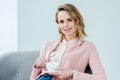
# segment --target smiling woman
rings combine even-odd
[[[45,73],[43,72],[47,72],[47,74],[51,75],[53,80],[106,80],[106,78],[105,73],[103,68],[98,54],[96,48],[94,44],[88,41],[85,41],[84,37],[86,37],[85,29],[84,26],[83,19],[81,15],[75,6],[71,4],[66,4],[59,6],[57,11],[56,14],[56,22],[57,22],[59,27],[60,39],[59,39],[56,41],[52,41],[45,43],[41,51],[40,55],[36,60],[33,66],[33,70],[31,74],[31,80],[35,80],[36,79],[43,74]],[[48,66],[48,65],[46,64],[50,62],[52,66],[53,64],[51,63],[58,63],[57,68],[49,72]],[[92,72],[92,74],[90,74],[84,73],[87,65],[91,68]]]
[[[76,27],[76,32],[78,37],[83,38],[87,35],[86,34],[84,30],[84,26],[83,19],[80,13],[75,6],[74,6],[70,4],[66,4],[68,5],[61,6],[60,5],[56,14],[56,21],[59,25],[60,26],[64,26],[65,24],[68,25],[66,23],[66,22],[73,22],[72,23],[72,25],[70,24],[72,26],[76,26],[75,29]],[[59,30],[60,35],[61,33],[61,39],[64,35],[64,33],[63,35],[60,28]],[[66,21],[65,23],[65,21],[63,20],[65,20],[66,17]],[[64,25],[62,24],[64,23]]]
[[[66,11],[60,11],[58,14],[58,22],[61,32],[63,32],[64,35],[66,35],[65,39],[66,38],[68,40],[72,38],[77,37],[76,34],[75,20],[72,18],[71,17]]]

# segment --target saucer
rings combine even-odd
[[[43,73],[55,73],[60,71],[43,71]]]

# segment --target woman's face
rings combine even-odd
[[[58,23],[61,30],[65,36],[66,37],[76,37],[76,31],[75,20],[72,18],[71,17],[66,11],[62,11],[58,12]]]

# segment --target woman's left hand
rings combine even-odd
[[[57,68],[55,72],[53,72],[49,73],[49,74],[54,76],[60,79],[60,80],[64,80],[68,78],[72,78],[73,76],[73,70],[68,69],[64,69],[58,68],[58,70]]]

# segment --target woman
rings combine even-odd
[[[60,6],[59,6],[57,11],[56,14],[56,22],[58,23],[59,27],[60,39],[56,41],[51,41],[46,43],[43,47],[41,51],[40,55],[36,60],[34,64],[32,73],[31,74],[31,80],[34,80],[44,72],[42,71],[46,71],[46,63],[51,62],[57,62],[59,66],[56,68],[56,72],[49,72],[50,75],[53,75],[53,80],[106,80],[105,74],[101,63],[97,52],[95,47],[93,43],[89,42],[84,40],[84,37],[86,37],[86,32],[85,34],[83,19],[81,15],[75,6],[71,4],[65,4]],[[89,65],[92,71],[92,74],[83,73],[86,67],[89,63]]]

